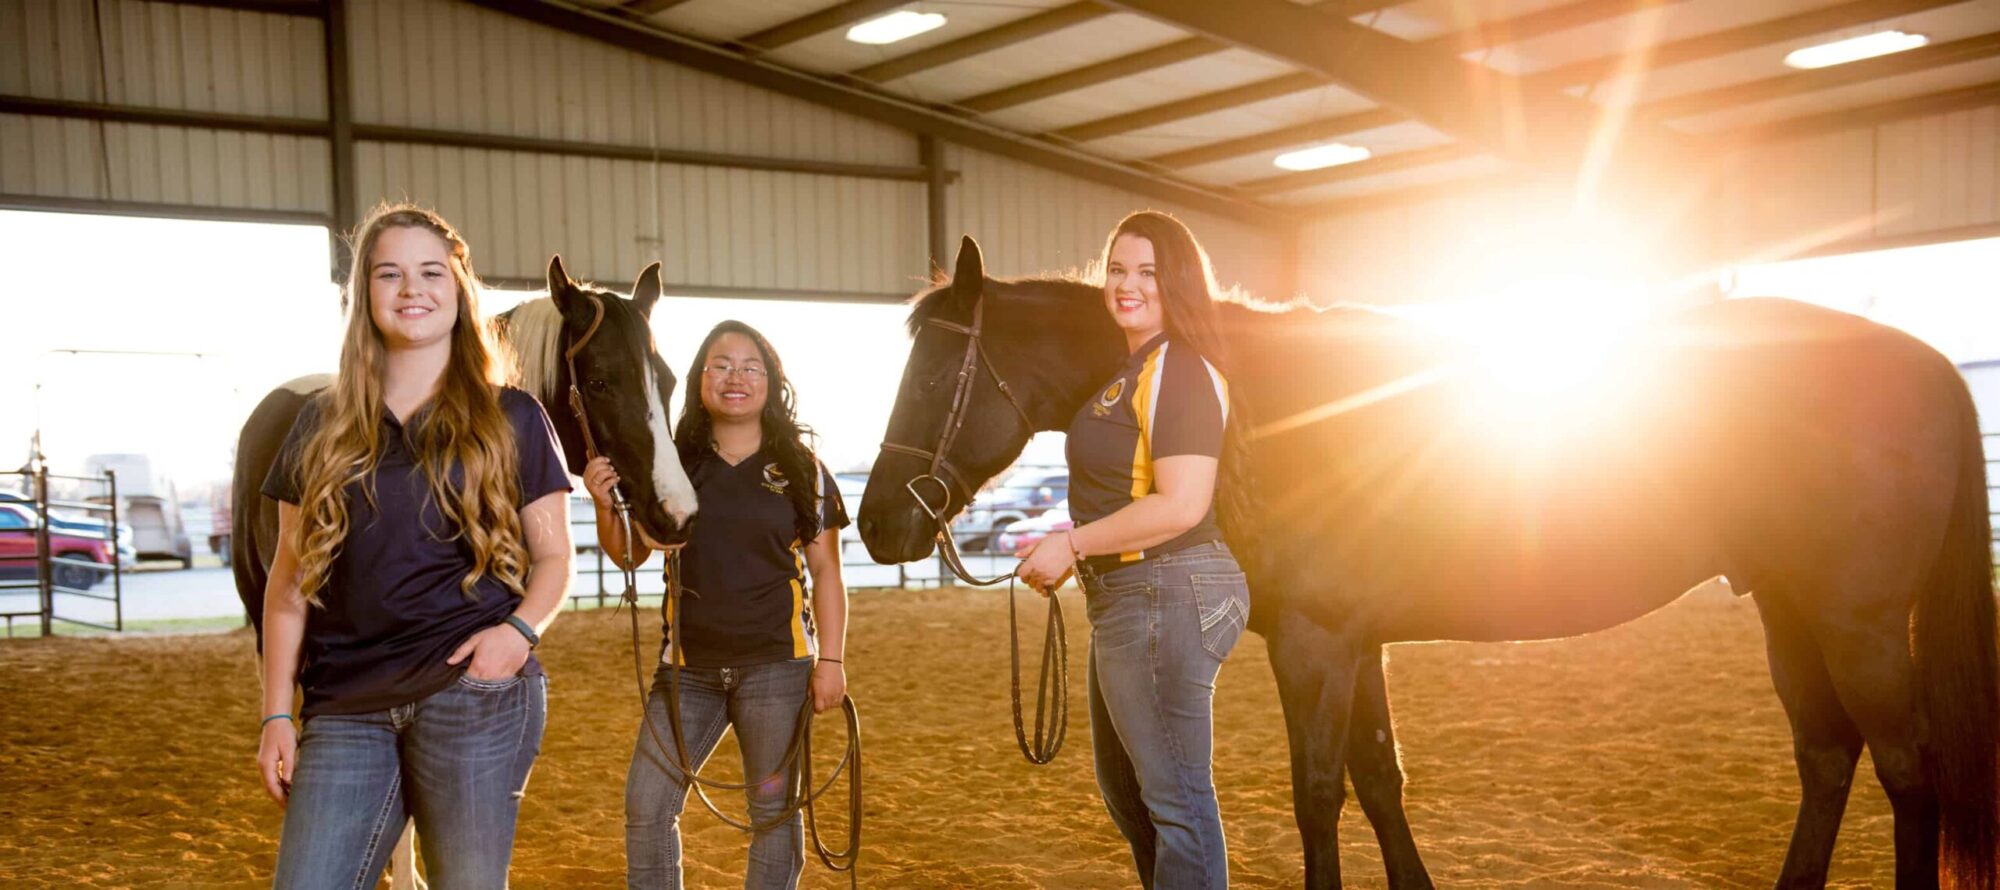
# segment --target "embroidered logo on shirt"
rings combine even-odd
[[[763,479],[763,487],[776,494],[783,494],[790,481],[783,474],[779,464],[773,462],[766,464],[762,471]]]
[[[1110,409],[1118,403],[1122,396],[1125,385],[1125,380],[1121,378],[1112,383],[1108,389],[1101,395],[1093,409],[1093,417],[1104,417],[1110,415]]]

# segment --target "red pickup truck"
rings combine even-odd
[[[115,560],[111,542],[105,538],[74,533],[58,526],[50,535],[51,555],[58,557],[91,561],[104,565],[103,570],[64,564],[55,564],[53,574],[56,585],[72,589],[87,590],[108,574]],[[36,579],[36,532],[40,524],[34,511],[18,503],[0,502],[0,579]]]

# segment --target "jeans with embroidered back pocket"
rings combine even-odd
[[[1248,582],[1226,545],[1215,542],[1196,545],[1106,572],[1082,571],[1091,631],[1088,683],[1096,777],[1112,819],[1130,845],[1142,885],[1150,890],[1227,887],[1226,851],[1212,776],[1212,704],[1218,669],[1245,629],[1249,612]]]

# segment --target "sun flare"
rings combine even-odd
[[[1592,414],[1615,359],[1649,315],[1651,306],[1642,289],[1628,283],[1578,277],[1543,277],[1505,292],[1480,299],[1431,303],[1401,311],[1459,345],[1462,359],[1456,364],[1467,400],[1468,415],[1502,429],[1534,431],[1581,422]]]

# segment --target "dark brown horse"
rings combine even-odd
[[[1866,744],[1894,810],[1898,886],[1995,886],[2000,700],[1983,456],[1970,395],[1948,360],[1909,336],[1849,315],[1781,300],[1738,300],[1683,311],[1618,344],[1587,387],[1531,418],[1485,410],[1497,398],[1465,347],[1398,316],[1362,309],[1224,307],[1234,400],[1260,426],[1251,465],[1261,529],[1231,541],[1252,581],[1253,627],[1266,637],[1290,736],[1295,806],[1310,887],[1339,886],[1337,828],[1347,774],[1381,844],[1392,887],[1430,886],[1402,810],[1402,784],[1380,658],[1384,643],[1426,640],[1500,641],[1556,638],[1608,628],[1656,610],[1717,575],[1755,600],[1765,625],[1772,676],[1792,726],[1803,793],[1780,886],[1823,885],[1859,753]],[[989,280],[968,237],[952,283],[920,295],[910,325],[916,337],[885,441],[927,448],[941,438],[966,337],[928,319],[967,323],[983,304],[984,358],[947,463],[972,486],[1004,469],[1035,430],[1058,429],[1116,371],[1124,349],[1093,285],[1066,279]],[[859,513],[862,537],[878,562],[922,558],[934,528],[903,485],[930,467],[907,453],[878,457]],[[985,376],[1010,385],[1026,420]]]
[[[648,266],[638,277],[631,299],[570,280],[557,256],[547,272],[551,297],[531,300],[494,317],[491,323],[518,384],[542,402],[555,430],[570,472],[580,476],[586,461],[585,434],[570,406],[571,366],[592,425],[592,437],[616,467],[632,502],[634,520],[652,540],[671,543],[683,540],[697,505],[668,430],[666,407],[677,379],[656,351],[648,318],[662,291],[658,263]],[[263,595],[277,540],[277,505],[260,494],[261,485],[298,413],[312,394],[333,383],[330,375],[312,375],[281,386],[265,397],[246,421],[239,436],[231,502],[237,523],[231,546],[238,595],[258,632],[260,648]],[[564,352],[582,339],[573,361],[565,361]]]

